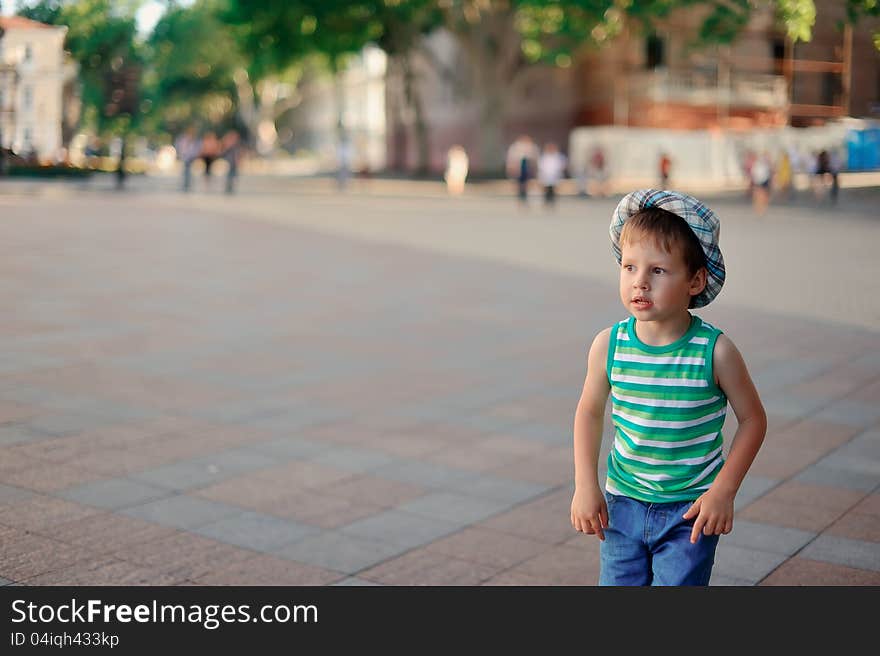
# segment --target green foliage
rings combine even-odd
[[[143,62],[135,39],[136,27],[134,12],[138,3],[104,0],[41,0],[35,4],[19,7],[19,14],[45,23],[68,26],[65,46],[79,66],[79,77],[82,84],[82,96],[85,115],[92,118],[98,131],[120,132],[128,129],[138,112],[117,112],[119,104],[114,102],[114,93],[119,93],[112,83],[127,70],[138,71]]]
[[[235,89],[234,76],[237,69],[244,67],[245,62],[229,29],[218,17],[217,3],[211,0],[201,0],[188,7],[170,6],[157,23],[145,44],[149,65],[144,77],[145,94],[152,106],[149,121],[151,128],[176,131],[184,124],[198,119],[216,123],[231,115],[235,105]]]

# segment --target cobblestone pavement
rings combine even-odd
[[[572,486],[571,425],[591,336],[622,316],[605,230],[614,201],[563,198],[556,212],[518,211],[511,198],[487,192],[450,200],[432,183],[359,185],[340,196],[323,180],[284,184],[244,179],[240,195],[176,194],[158,187],[118,193],[68,186],[0,186],[0,339],[0,584],[593,585],[598,577],[597,541],[574,532],[568,520]],[[874,256],[880,228],[871,191],[845,194],[838,212],[803,201],[756,219],[739,197],[717,198],[730,283],[703,316],[723,327],[743,351],[771,417],[767,439],[738,496],[735,531],[720,542],[713,585],[880,585],[880,268]],[[732,412],[725,433],[736,430]]]

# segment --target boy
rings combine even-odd
[[[587,374],[574,422],[575,491],[571,507],[571,522],[578,531],[597,535],[600,541],[600,585],[708,585],[719,535],[732,530],[735,496],[763,440],[766,429],[766,414],[739,351],[721,331],[691,314],[688,309],[705,306],[718,294],[725,280],[724,262],[718,245],[719,222],[710,209],[692,197],[677,192],[648,189],[624,196],[614,213],[610,229],[613,250],[620,265],[620,297],[632,317],[598,333],[589,351]],[[609,458],[604,497],[598,481],[597,468],[605,407],[609,392],[612,397],[612,419],[616,432]],[[728,400],[739,422],[726,463],[722,455],[722,429]]]

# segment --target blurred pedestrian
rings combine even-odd
[[[228,165],[226,177],[225,191],[228,195],[234,193],[234,189],[238,174],[238,168],[242,149],[240,135],[237,130],[233,129],[227,132],[223,137],[221,141],[222,147],[222,156]]]
[[[451,195],[456,196],[461,195],[464,191],[466,178],[468,173],[469,165],[469,160],[465,149],[460,145],[453,145],[449,150],[447,154],[447,164],[444,176],[447,186],[448,191]]]
[[[528,183],[533,174],[539,154],[537,147],[530,136],[524,134],[517,138],[508,149],[506,160],[506,170],[508,176],[516,181],[517,187],[517,195],[521,205],[526,207],[528,199]]]
[[[665,190],[669,187],[669,183],[671,176],[672,161],[669,155],[664,151],[660,151],[658,166],[660,190]]]
[[[609,175],[608,177],[607,161],[603,147],[598,143],[594,148],[590,160],[590,166],[591,176],[594,181],[593,195],[600,197],[606,197],[608,190],[607,190]]]
[[[765,214],[769,202],[770,188],[772,177],[772,169],[767,152],[763,152],[757,156],[751,166],[752,199],[753,209],[757,215],[762,216]]]
[[[793,183],[793,169],[791,159],[787,151],[783,149],[780,154],[776,167],[774,179],[774,190],[779,197],[787,201],[791,200]]]
[[[538,160],[537,177],[544,190],[544,199],[545,207],[552,208],[555,204],[557,187],[564,175],[567,162],[567,158],[560,152],[556,143],[548,142],[544,147],[543,151]]]
[[[206,188],[211,189],[212,176],[211,171],[213,163],[221,156],[221,143],[214,131],[209,130],[202,136],[200,157],[204,162],[204,178]]]
[[[182,190],[187,193],[191,188],[191,173],[192,165],[196,159],[198,159],[201,153],[201,141],[198,137],[196,126],[189,126],[183,133],[179,135],[175,142],[175,148],[178,160],[182,162],[183,168]]]
[[[830,200],[832,204],[836,204],[839,193],[839,174],[842,167],[842,160],[837,150],[835,149],[829,153],[829,174],[831,178]]]
[[[353,159],[353,147],[350,139],[347,134],[342,134],[337,145],[337,185],[340,190],[345,190],[351,175]]]

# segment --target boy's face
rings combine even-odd
[[[703,268],[691,277],[679,248],[674,248],[672,253],[666,252],[649,236],[635,234],[623,245],[620,273],[620,297],[625,307],[638,321],[660,321],[676,317],[687,311],[692,296],[700,293],[706,285],[706,273]]]

